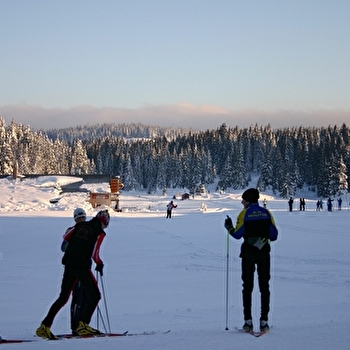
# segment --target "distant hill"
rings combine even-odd
[[[83,141],[88,141],[92,139],[98,138],[113,137],[111,138],[120,137],[131,139],[153,139],[157,137],[165,137],[169,140],[173,140],[177,137],[186,135],[194,130],[192,130],[181,128],[177,128],[163,127],[151,125],[146,125],[138,123],[127,124],[123,123],[121,124],[97,124],[91,125],[89,124],[82,126],[71,127],[65,128],[44,130],[50,139],[54,140],[58,139],[66,141],[70,143],[75,139],[79,139]]]

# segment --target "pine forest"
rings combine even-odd
[[[35,130],[12,121],[10,125],[6,125],[4,118],[0,116],[0,175],[12,175],[15,167],[19,174],[62,175],[107,174],[121,177],[125,185],[124,190],[146,190],[150,193],[171,188],[181,188],[191,192],[200,185],[216,184],[217,190],[243,189],[247,187],[253,175],[258,178],[257,186],[260,191],[270,190],[284,198],[295,195],[297,189],[305,186],[320,197],[336,196],[348,192],[348,169],[350,169],[350,129],[347,125],[322,127],[296,127],[273,129],[269,126],[251,126],[247,128],[231,127],[223,124],[214,130],[196,131],[179,128],[165,128],[140,124],[102,124],[79,126],[72,128],[45,130]]]

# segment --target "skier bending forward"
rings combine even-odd
[[[56,315],[68,300],[76,281],[80,281],[89,295],[89,302],[80,318],[78,327],[76,331],[78,335],[95,334],[100,334],[100,331],[89,326],[92,315],[101,297],[101,295],[96,281],[91,270],[92,257],[96,264],[96,269],[102,276],[104,265],[99,255],[100,246],[106,234],[104,230],[108,225],[110,220],[110,216],[107,210],[96,213],[96,217],[86,222],[79,223],[70,231],[65,235],[64,240],[69,243],[62,259],[62,263],[65,267],[61,287],[61,291],[59,297],[51,306],[48,313],[36,331],[37,335],[45,339],[55,340],[59,338],[53,334],[50,329]]]

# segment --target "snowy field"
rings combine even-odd
[[[122,214],[111,211],[111,222],[101,252],[105,265],[104,284],[112,331],[119,332],[165,331],[170,329],[171,333],[143,336],[52,341],[40,340],[36,342],[0,346],[11,349],[51,349],[188,350],[247,350],[348,349],[350,340],[350,210],[346,207],[342,210],[316,212],[315,194],[298,194],[294,213],[287,212],[287,201],[262,194],[261,200],[266,197],[279,229],[279,239],[272,244],[271,309],[269,323],[272,328],[269,334],[260,338],[236,332],[235,328],[243,325],[239,249],[241,241],[230,240],[229,299],[229,331],[225,330],[226,322],[225,309],[227,233],[222,225],[227,214],[235,220],[242,207],[240,195],[243,191],[227,194],[219,194],[213,191],[207,195],[184,201],[174,200],[178,205],[171,220],[165,218],[165,206],[177,191],[169,191],[168,196],[123,192],[121,198]],[[84,207],[90,217],[96,214],[87,201],[87,193],[60,193],[54,188],[73,180],[68,177],[44,177],[19,181],[0,180],[0,335],[4,338],[38,339],[33,335],[51,304],[58,295],[63,269],[61,263],[61,238],[67,227],[73,224],[72,213],[77,206]],[[57,316],[52,327],[54,333],[69,333],[69,302]],[[259,310],[259,292],[254,290],[254,326],[258,328]],[[108,183],[103,183],[86,186],[89,191],[108,191]],[[297,208],[299,196],[306,197],[307,210],[301,213]],[[49,204],[52,198],[60,198],[56,204]],[[102,311],[105,303],[103,299],[100,304]],[[90,325],[96,326],[96,317]],[[342,203],[349,203],[346,197]]]

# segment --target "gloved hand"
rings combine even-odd
[[[232,220],[227,214],[227,218],[225,220],[224,226],[229,233],[232,233],[230,232],[234,231],[233,222],[232,224]]]
[[[99,272],[102,277],[103,275],[103,270],[104,264],[102,263],[98,264],[97,263],[95,270]]]
[[[61,245],[61,251],[64,252],[65,252],[69,243],[68,242],[64,240]]]

